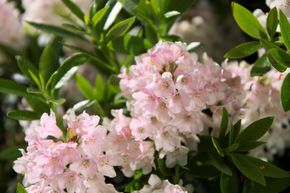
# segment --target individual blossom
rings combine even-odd
[[[256,156],[272,160],[273,156],[277,154],[283,154],[286,147],[289,147],[290,143],[289,135],[290,133],[290,113],[283,111],[280,101],[280,89],[287,72],[281,73],[273,69],[264,75],[260,77],[251,77],[250,72],[251,66],[243,62],[241,63],[235,63],[229,64],[227,68],[231,70],[234,76],[240,76],[242,81],[244,91],[246,92],[246,96],[243,102],[242,117],[242,124],[247,125],[254,121],[267,116],[275,116],[275,118],[271,128],[269,132],[264,136],[262,141],[266,142],[265,144],[255,149],[252,153]]]
[[[99,116],[90,116],[84,112],[80,116],[70,115],[67,119],[68,122],[67,135],[63,136],[62,132],[57,125],[55,116],[51,111],[50,115],[44,113],[40,120],[32,123],[26,131],[26,138],[28,145],[26,151],[21,150],[22,156],[15,161],[13,169],[18,173],[24,175],[23,183],[29,193],[35,193],[47,192],[74,193],[106,192],[111,193],[117,192],[112,185],[105,183],[105,177],[115,177],[116,174],[107,157],[104,144],[105,144],[107,133],[107,129],[99,124]]]
[[[156,149],[159,153],[160,158],[173,153],[176,156],[166,156],[167,159],[171,158],[176,160],[168,160],[167,163],[173,163],[186,164],[188,148],[187,141],[198,143],[198,134],[204,131],[205,123],[209,118],[203,111],[207,109],[211,109],[217,112],[221,110],[224,105],[228,108],[231,114],[236,114],[240,109],[240,90],[237,94],[231,90],[239,90],[233,88],[239,86],[239,78],[234,78],[220,66],[205,55],[202,59],[202,63],[192,59],[189,53],[186,49],[186,45],[182,43],[171,43],[159,42],[157,45],[146,53],[136,58],[136,65],[131,66],[128,73],[124,68],[121,76],[120,86],[123,93],[128,99],[128,107],[131,113],[132,121],[130,125],[133,137],[137,140],[141,141],[147,139],[153,140]],[[175,164],[168,164],[172,166]]]
[[[20,20],[20,14],[18,10],[16,9],[14,4],[5,0],[0,0],[0,44],[4,44],[8,46],[10,46],[14,48],[19,48],[23,45],[22,26]],[[0,62],[6,60],[4,56],[0,53]]]
[[[162,181],[159,177],[153,174],[152,174],[149,179],[148,181],[148,185],[145,185],[141,190],[133,192],[136,193],[190,193],[185,188],[179,185],[174,185],[172,184],[167,180]]]

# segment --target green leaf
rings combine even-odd
[[[252,123],[242,131],[237,140],[239,142],[250,141],[257,140],[263,136],[270,128],[273,122],[274,118],[275,117],[266,117]]]
[[[240,193],[240,183],[239,178],[237,174],[237,172],[232,172],[233,174],[232,176],[228,176],[228,175],[222,173],[220,179],[220,183],[221,193]]]
[[[258,141],[252,140],[254,141],[243,141],[239,143],[238,151],[242,152],[246,152],[251,150],[263,144],[264,144],[264,142]]]
[[[236,122],[235,125],[232,126],[229,134],[229,143],[230,145],[234,143],[235,143],[236,139],[237,139],[240,132],[241,126],[241,120],[240,120]]]
[[[280,94],[282,106],[285,112],[290,110],[290,73],[288,73],[283,82],[281,89],[281,94]]]
[[[282,66],[289,67],[290,67],[290,54],[289,54],[284,51],[280,49],[274,48],[273,48],[268,51],[268,55],[269,53],[273,59]]]
[[[43,86],[47,82],[49,78],[57,68],[58,64],[59,65],[58,61],[61,50],[61,40],[58,38],[54,38],[44,49],[41,55],[39,63],[39,71],[41,78],[42,76]]]
[[[254,15],[248,10],[242,6],[237,3],[232,2],[233,15],[235,20],[241,29],[250,36],[256,39],[259,39],[266,36],[266,32],[265,30]]]
[[[0,79],[0,92],[7,94],[10,94],[20,96],[29,96],[29,95],[26,91],[26,87],[13,81],[5,79]]]
[[[38,71],[34,65],[29,62],[29,61],[24,58],[20,56],[16,56],[17,63],[20,70],[23,74],[38,86],[40,87],[40,81],[38,77]]]
[[[266,73],[270,70],[271,70],[271,64],[267,56],[267,54],[264,54],[262,57],[257,59],[254,64],[251,70],[251,73],[250,71],[251,76],[260,76]]]
[[[243,186],[243,192],[241,193],[253,193],[253,190],[254,182],[248,179],[245,179]]]
[[[222,157],[224,157],[224,153],[221,147],[220,146],[220,145],[216,138],[212,137],[211,136],[212,143],[216,150],[218,154]]]
[[[77,5],[73,2],[69,0],[62,0],[62,1],[71,12],[75,15],[81,20],[85,19],[84,18],[84,14],[81,9],[80,9],[78,5]]]
[[[90,83],[87,79],[82,76],[78,74],[76,74],[76,83],[82,94],[88,99],[94,100],[94,90]]]
[[[104,99],[106,88],[106,83],[102,76],[101,75],[97,75],[95,80],[96,96],[97,100],[101,101],[102,100]]]
[[[107,13],[109,9],[109,7],[107,6],[105,7],[100,10],[94,15],[92,19],[93,27],[97,27],[99,25],[97,24],[104,23],[105,23],[105,19],[107,18],[104,17]],[[99,26],[102,27],[104,26]],[[102,21],[104,22],[101,22]]]
[[[280,10],[279,12],[280,26],[281,33],[283,42],[284,42],[288,50],[290,50],[290,25],[287,18],[284,13]]]
[[[229,115],[226,109],[224,107],[223,109],[222,118],[220,126],[220,131],[219,138],[223,138],[225,136],[228,126],[229,119]]]
[[[212,155],[211,153],[210,158],[208,161],[209,164],[213,166],[220,171],[225,174],[229,176],[232,176],[232,172],[230,168],[229,168],[220,156],[213,154]]]
[[[21,154],[21,153],[18,148],[6,148],[1,151],[0,152],[0,160],[15,160],[22,155]]]
[[[81,34],[77,33],[71,31],[57,26],[51,25],[43,24],[32,22],[27,22],[31,25],[37,29],[38,29],[45,32],[54,34],[54,35],[70,39],[75,40],[81,41],[84,42],[88,42]]]
[[[246,156],[237,154],[230,154],[230,156],[234,164],[239,170],[240,172],[253,181],[258,183],[262,185],[264,185],[266,184],[264,176],[262,175],[258,169],[255,164],[248,160]]]
[[[124,34],[128,31],[135,21],[135,17],[131,17],[127,19],[120,22],[116,24],[107,32],[106,36],[107,42],[117,37],[122,37],[120,36],[126,35]]]
[[[45,102],[42,98],[34,97],[25,97],[27,102],[28,102],[29,106],[33,108],[34,111],[41,113],[47,112],[48,113],[50,112],[50,108]],[[41,94],[42,96],[42,93]]]
[[[41,115],[42,114],[31,111],[23,110],[18,110],[16,111],[12,111],[7,113],[7,116],[10,118],[17,120],[39,120],[41,116]]]
[[[22,185],[19,183],[17,183],[17,188],[16,193],[28,193],[23,186],[24,185]]]
[[[267,17],[267,27],[268,35],[269,33],[270,37],[274,37],[274,36],[276,33],[277,28],[278,24],[278,19],[277,8],[275,7],[272,9],[271,9]]]
[[[262,175],[266,177],[277,178],[285,178],[290,177],[290,173],[283,170],[270,163],[253,157],[247,156],[244,157],[247,159],[255,165],[259,170]]]
[[[243,58],[250,55],[254,53],[260,48],[262,47],[258,41],[251,41],[253,42],[249,42],[243,43],[233,48],[225,54],[225,57],[228,58]]]
[[[266,178],[266,186],[258,185],[260,184],[255,184],[251,193],[279,193],[286,189],[286,188],[290,186],[290,178],[275,179],[271,178]]]
[[[78,66],[84,63],[88,60],[88,57],[84,54],[75,54],[75,55],[68,57],[54,74],[51,76],[47,86],[49,86],[49,83],[51,83],[51,86],[57,89],[61,87],[75,72],[77,70],[74,67]]]

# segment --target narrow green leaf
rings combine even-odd
[[[285,112],[290,110],[290,73],[288,73],[288,74],[285,78],[282,85],[281,90],[281,94],[280,94],[282,106]]]
[[[237,172],[232,172],[233,174],[232,176],[228,176],[228,175],[222,173],[220,179],[220,183],[221,193],[240,193],[240,182],[239,178],[237,174]]]
[[[259,170],[262,175],[266,177],[277,178],[285,178],[290,177],[290,173],[283,170],[270,163],[253,157],[247,156],[244,157],[247,159],[255,165]]]
[[[283,42],[284,42],[288,50],[290,50],[290,25],[287,18],[283,12],[283,11],[280,10],[279,12],[280,26],[281,33]]]
[[[269,53],[273,59],[282,66],[289,67],[290,67],[290,54],[289,54],[281,49],[273,48],[268,51],[268,55]]]
[[[235,20],[242,30],[250,36],[256,39],[259,39],[266,36],[266,32],[265,30],[254,15],[248,10],[242,6],[237,3],[232,2],[233,15]]]
[[[251,150],[265,143],[266,142],[263,142],[254,140],[252,141],[243,141],[239,143],[238,151],[242,152],[246,152]]]
[[[266,184],[264,176],[261,173],[254,163],[253,163],[247,159],[244,155],[234,154],[230,154],[230,156],[232,160],[235,165],[239,170],[242,174],[243,174],[248,178],[255,182],[260,183],[258,184],[264,185]]]
[[[26,87],[13,81],[5,79],[0,79],[0,92],[7,94],[10,94],[20,96],[29,96],[29,95],[26,91]]]
[[[243,192],[241,193],[253,193],[254,182],[248,179],[245,179],[243,186]]]
[[[106,15],[109,9],[109,7],[107,6],[105,7],[100,10],[94,15],[92,19],[93,27],[94,27],[98,26],[99,23],[102,22],[100,23],[105,23],[105,21],[103,22],[100,21],[102,21],[107,18],[103,17]],[[99,26],[101,27],[102,27],[104,26]]]
[[[126,35],[124,34],[128,31],[135,21],[135,17],[131,17],[127,19],[120,22],[116,24],[110,29],[106,35],[107,42],[108,41],[109,41],[117,37],[122,37],[120,36]]]
[[[77,33],[71,31],[57,26],[51,25],[43,24],[32,22],[27,22],[31,25],[37,29],[38,29],[45,32],[54,34],[54,35],[70,39],[75,40],[86,42],[88,42],[81,34]]]
[[[282,64],[278,62],[273,58],[271,54],[266,54],[268,55],[268,59],[273,67],[278,71],[281,72],[285,72],[287,70],[287,66],[285,66]]]
[[[215,148],[218,154],[222,157],[224,157],[224,153],[221,147],[220,146],[220,145],[216,138],[212,137],[211,138],[213,145]]]
[[[33,82],[37,85],[40,86],[40,81],[38,77],[38,71],[35,66],[26,59],[20,56],[16,56],[17,63],[19,68],[21,72]]]
[[[73,74],[74,73],[76,68],[73,68],[80,65],[84,63],[88,60],[88,57],[84,54],[75,54],[75,55],[68,57],[59,68],[50,78],[51,80],[48,81],[48,83],[51,83],[51,86],[56,88],[57,89],[61,87]],[[47,86],[49,86],[48,84]]]
[[[262,47],[258,41],[251,41],[253,42],[249,42],[243,43],[233,48],[225,54],[225,57],[228,58],[243,58],[250,55],[254,53],[260,48]]]
[[[221,172],[229,176],[232,176],[232,172],[231,170],[226,164],[220,156],[213,154],[212,155],[211,153],[210,158],[207,162],[211,165],[213,166]]]
[[[88,99],[94,100],[94,90],[90,83],[87,79],[82,76],[78,74],[76,74],[76,83],[78,87],[84,96]]]
[[[28,193],[25,189],[22,184],[18,183],[17,186],[17,188],[16,193]]]
[[[18,148],[6,148],[0,151],[0,160],[15,160],[22,155],[21,154],[21,153]]]
[[[236,139],[237,139],[240,132],[241,126],[241,120],[240,120],[236,122],[235,125],[232,126],[229,134],[229,143],[230,145],[234,143],[235,143]]]
[[[239,142],[250,141],[257,140],[263,136],[270,128],[273,122],[274,118],[275,117],[266,117],[252,123],[242,131],[237,140]]]
[[[278,17],[277,8],[275,7],[272,9],[271,9],[267,17],[267,27],[268,35],[269,33],[270,37],[274,37],[274,36],[276,33],[277,28],[278,24]]]
[[[84,14],[81,9],[80,9],[78,5],[77,5],[73,2],[70,0],[62,0],[62,1],[71,12],[75,15],[81,20],[85,19],[84,18]]]
[[[220,131],[219,138],[223,138],[225,135],[227,131],[228,125],[229,119],[228,121],[229,117],[227,110],[224,108],[223,109],[222,118],[220,126]]]
[[[95,80],[96,96],[97,100],[101,101],[104,98],[106,89],[106,83],[102,76],[101,75],[97,75]]]
[[[32,111],[22,110],[18,110],[16,111],[12,111],[7,114],[8,117],[16,120],[39,120],[41,116],[41,115],[42,114],[38,113]]]
[[[260,76],[266,73],[270,70],[271,70],[271,64],[267,56],[267,54],[264,54],[262,57],[257,59],[254,64],[251,70],[251,73],[250,71],[251,76]]]
[[[44,49],[40,57],[39,66],[39,72],[43,79],[43,84],[45,84],[49,78],[57,68],[58,64],[58,61],[61,50],[61,40],[58,38],[54,38]]]

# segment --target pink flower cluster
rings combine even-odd
[[[72,115],[68,116],[67,121],[68,128],[66,137],[63,136],[62,131],[57,127],[55,115],[52,112],[51,115],[44,114],[41,118],[40,122],[34,122],[27,130],[26,135],[26,139],[28,143],[27,152],[22,149],[22,156],[15,161],[14,169],[16,172],[24,175],[24,180],[23,182],[29,193],[53,192],[82,193],[90,193],[101,192],[112,193],[117,192],[112,185],[105,183],[105,177],[115,177],[116,174],[113,166],[119,166],[128,171],[132,171],[141,168],[148,173],[151,171],[153,155],[154,151],[150,142],[144,142],[140,143],[131,140],[130,133],[127,126],[122,124],[127,119],[122,116],[117,117],[114,122],[118,124],[118,131],[115,127],[109,134],[105,127],[98,125],[99,121],[99,116],[90,116],[85,113],[78,116]]]
[[[224,105],[231,114],[237,114],[240,109],[240,102],[242,98],[240,79],[237,77],[233,79],[231,74],[220,66],[207,57],[203,57],[203,62],[194,61],[186,49],[186,45],[181,43],[170,43],[160,42],[153,48],[146,53],[136,58],[136,65],[131,66],[128,73],[124,68],[121,76],[120,86],[123,93],[128,99],[128,109],[130,110],[132,119],[130,126],[134,138],[139,141],[150,139],[154,141],[155,147],[162,159],[166,154],[167,162],[167,166],[172,167],[177,163],[182,165],[186,164],[189,147],[194,147],[198,141],[198,134],[204,131],[205,126],[210,122],[209,117],[202,112],[204,109],[211,109],[215,113],[219,112]]]

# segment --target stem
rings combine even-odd
[[[178,184],[180,179],[180,174],[179,173],[180,169],[179,165],[176,165],[175,169],[175,173],[173,178],[173,182],[174,184]]]

